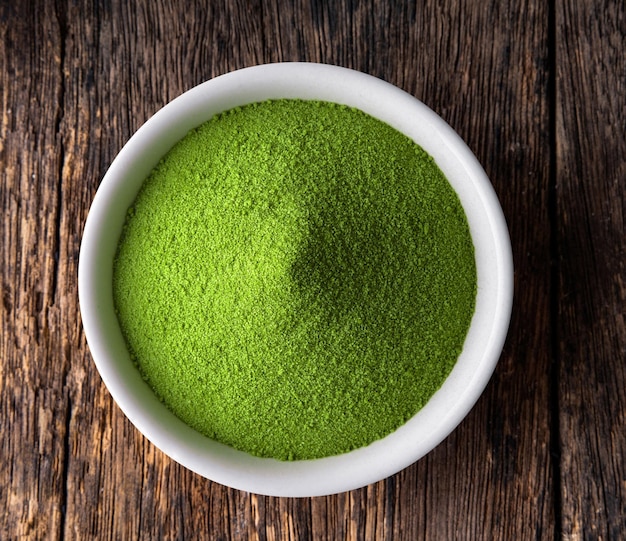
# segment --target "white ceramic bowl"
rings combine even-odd
[[[194,88],[172,101],[144,124],[120,151],[104,178],[96,194],[85,225],[79,261],[79,299],[85,333],[94,360],[104,382],[117,404],[142,434],[173,459],[201,475],[228,486],[260,494],[280,496],[318,496],[355,489],[394,474],[424,456],[450,434],[471,409],[486,386],[500,356],[508,327],[512,305],[513,271],[510,241],[500,204],[482,167],[458,135],[435,113],[418,100],[398,88],[369,75],[340,67],[307,63],[283,63],[251,67],[220,76]],[[314,460],[285,462],[255,457],[210,440],[184,424],[157,399],[131,362],[115,315],[112,296],[112,268],[115,251],[127,211],[147,175],[165,153],[190,130],[217,113],[244,104],[275,98],[298,98],[330,101],[356,107],[405,133],[432,155],[458,194],[467,215],[475,247],[478,282],[476,309],[462,354],[448,378],[423,409],[391,435],[368,446],[343,455]]]

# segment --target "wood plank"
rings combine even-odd
[[[76,323],[61,321],[65,303],[63,292],[64,279],[57,255],[62,249],[63,240],[58,233],[62,220],[62,193],[58,175],[64,163],[57,128],[62,109],[63,86],[61,68],[62,42],[59,22],[49,5],[35,11],[28,2],[16,4],[4,3],[0,8],[0,92],[2,107],[0,130],[0,186],[2,213],[0,227],[2,290],[2,334],[0,342],[0,436],[0,538],[7,539],[20,537],[45,539],[58,536],[63,526],[63,508],[65,500],[64,472],[67,455],[66,442],[69,406],[67,383],[70,367],[69,342],[79,333]]]
[[[626,534],[626,255],[626,141],[623,136],[626,124],[626,9],[623,2],[610,0],[602,2],[564,0],[557,3],[557,175],[556,197],[558,224],[558,300],[559,382],[562,522],[564,539],[623,539]]]

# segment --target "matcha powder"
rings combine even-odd
[[[248,105],[220,114],[192,131],[163,158],[147,179],[127,217],[115,260],[113,283],[115,307],[128,348],[142,375],[162,401],[181,419],[206,436],[255,455],[285,460],[317,458],[346,452],[388,435],[415,414],[441,385],[459,357],[474,309],[476,289],[474,250],[465,215],[457,196],[429,155],[404,135],[361,111],[321,101],[280,100]]]

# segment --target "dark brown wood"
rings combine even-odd
[[[626,169],[626,14],[623,2],[595,1],[563,1],[558,5],[556,22],[559,37],[556,52],[557,95],[556,142],[557,169],[556,206],[558,253],[558,337],[562,522],[565,539],[623,539],[626,535]]]
[[[232,0],[218,2],[32,0],[0,3],[0,156],[2,316],[0,343],[0,539],[413,539],[586,539],[626,538],[626,444],[625,205],[626,11],[620,2],[514,0],[510,2],[431,0],[421,2]],[[431,106],[462,135],[484,166],[500,198],[510,227],[516,267],[514,310],[507,344],[489,387],[461,426],[426,458],[390,478],[349,493],[310,499],[271,498],[233,490],[199,477],[170,460],[138,433],[110,398],[91,359],[81,327],[76,278],[80,238],[90,204],[105,170],[131,134],[166,102],[202,81],[238,68],[268,62],[297,60],[331,63],[362,70],[399,86]]]
[[[72,344],[82,332],[75,318],[64,321],[62,313],[76,304],[65,297],[71,293],[58,255],[69,239],[59,233],[66,218],[62,194],[61,170],[64,166],[58,124],[63,111],[62,41],[54,9],[42,6],[37,14],[23,7],[4,5],[0,9],[0,63],[2,78],[0,84],[2,111],[0,134],[0,183],[2,205],[1,240],[3,314],[0,360],[0,508],[0,538],[55,538],[64,525],[65,480],[66,476],[69,399],[67,384]]]

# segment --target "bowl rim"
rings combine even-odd
[[[121,410],[140,432],[167,455],[192,471],[224,485],[258,494],[297,497],[328,495],[359,488],[397,473],[430,452],[456,428],[481,396],[498,362],[508,330],[513,300],[513,259],[507,225],[495,191],[481,165],[464,141],[442,118],[415,97],[374,76],[343,67],[317,63],[295,62],[260,65],[236,70],[201,83],[168,103],[135,132],[112,162],[95,195],[85,223],[80,250],[78,270],[79,305],[87,343],[102,380]],[[130,360],[113,309],[111,284],[113,258],[126,212],[145,178],[162,156],[190,130],[220,112],[247,103],[282,98],[318,99],[354,106],[402,131],[431,154],[459,196],[467,216],[475,246],[478,281],[476,309],[461,356],[443,385],[420,411],[397,431],[363,448],[345,454],[313,460],[286,462],[252,456],[204,437],[174,416],[154,395]]]

